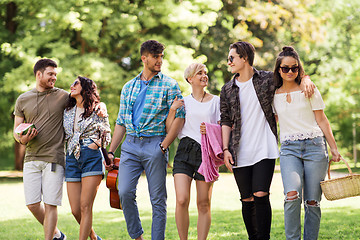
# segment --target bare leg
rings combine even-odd
[[[38,203],[27,205],[28,208],[41,225],[44,225],[45,213],[45,208],[39,201]],[[55,229],[55,233],[59,233],[60,232],[56,226]],[[54,237],[50,238],[53,239],[53,238]]]
[[[196,181],[197,191],[197,199],[198,217],[197,228],[198,236],[198,240],[206,240],[208,235],[211,223],[211,198],[212,194],[213,184],[212,182],[198,181]]]
[[[174,180],[176,196],[176,205],[175,216],[178,232],[180,239],[181,240],[186,240],[188,239],[189,217],[189,213],[188,209],[190,200],[190,190],[192,178],[191,178],[185,174],[184,174],[179,173],[174,175]]]
[[[67,189],[69,201],[71,208],[72,213],[78,223],[80,224],[81,220],[81,210],[80,206],[81,190],[81,182],[67,182]],[[90,239],[96,239],[96,234],[92,227],[89,235]]]
[[[91,233],[92,227],[92,215],[93,217],[92,211],[93,205],[97,191],[102,179],[102,175],[99,175],[95,176],[90,176],[82,178],[81,193],[80,206],[81,210],[80,233],[79,239],[82,240],[86,240],[90,233]]]
[[[43,226],[45,234],[45,240],[52,240],[54,235],[57,223],[58,216],[57,211],[57,206],[50,205],[46,204],[44,204],[45,206],[45,213],[44,222]]]

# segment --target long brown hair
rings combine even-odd
[[[88,78],[79,76],[76,78],[79,79],[82,89],[80,93],[83,99],[84,113],[80,116],[84,119],[88,117],[93,113],[95,105],[99,103],[100,103],[100,97],[97,90],[97,87],[94,81]],[[72,95],[70,94],[65,107],[66,110],[70,110],[72,108],[76,105],[76,99],[70,96]]]
[[[286,46],[282,48],[283,51],[279,53],[279,54],[276,60],[274,71],[274,80],[275,86],[276,88],[280,88],[283,84],[283,80],[279,72],[280,67],[282,60],[286,57],[292,57],[297,61],[298,65],[299,68],[297,78],[296,76],[295,82],[300,85],[302,79],[305,73],[298,54],[293,47],[289,46]]]

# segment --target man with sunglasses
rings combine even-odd
[[[249,239],[270,239],[271,219],[272,215],[269,197],[269,191],[273,175],[275,163],[275,159],[279,157],[277,141],[277,130],[275,117],[272,109],[272,105],[275,89],[272,72],[258,70],[253,67],[255,48],[249,42],[237,42],[230,45],[228,57],[228,63],[234,75],[232,79],[223,86],[220,95],[220,105],[224,158],[226,167],[233,173],[240,192],[242,207],[242,214]],[[311,96],[315,86],[307,76],[302,82],[301,87],[305,92],[305,96]],[[297,71],[296,67],[291,69],[291,71]],[[283,69],[283,71],[289,71],[290,69]]]
[[[154,40],[148,40],[142,44],[140,49],[141,59],[144,65],[143,71],[134,78],[125,84],[121,92],[119,112],[111,144],[109,148],[109,158],[113,159],[114,153],[120,144],[126,133],[126,137],[121,146],[121,151],[118,182],[119,194],[127,226],[128,233],[132,239],[144,239],[143,236],[144,231],[142,227],[136,201],[136,187],[141,173],[145,170],[146,178],[148,182],[150,198],[153,210],[152,219],[151,239],[160,240],[165,238],[166,214],[166,203],[167,197],[166,186],[166,182],[168,155],[168,147],[176,137],[184,123],[185,111],[183,107],[179,108],[175,116],[176,117],[170,129],[165,129],[165,122],[171,106],[175,98],[182,99],[180,88],[175,80],[166,76],[161,73],[161,69],[164,53],[164,46],[160,43]],[[106,166],[108,170],[112,166]]]

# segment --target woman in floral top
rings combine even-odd
[[[86,240],[89,235],[92,240],[102,238],[98,237],[92,228],[92,209],[94,200],[99,186],[104,174],[101,152],[99,148],[101,143],[100,136],[104,134],[105,138],[104,145],[107,145],[111,139],[109,122],[107,117],[100,117],[96,114],[95,107],[100,101],[96,85],[91,79],[79,76],[71,86],[71,92],[64,113],[64,126],[67,146],[66,157],[65,180],[67,184],[68,197],[73,215],[80,225],[79,240]]]

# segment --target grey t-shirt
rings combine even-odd
[[[64,135],[63,122],[63,114],[65,106],[69,93],[62,89],[56,88],[43,92],[39,92],[35,88],[20,95],[16,102],[14,113],[15,116],[23,117],[26,123],[33,123],[38,131],[38,135],[28,143],[26,147],[25,162],[37,160],[60,164],[65,167]]]

